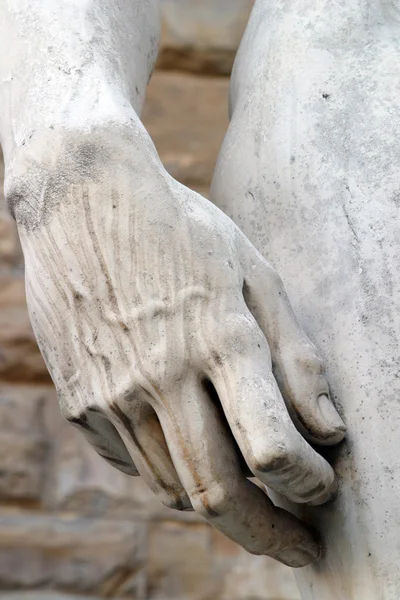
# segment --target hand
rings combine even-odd
[[[29,311],[37,339],[55,384],[63,415],[81,430],[100,455],[125,473],[142,476],[164,504],[179,510],[196,510],[214,526],[254,554],[267,554],[290,566],[304,566],[319,556],[320,546],[303,524],[287,512],[275,507],[261,489],[246,479],[247,469],[264,484],[297,503],[324,503],[336,490],[334,471],[311,447],[293,425],[293,421],[314,442],[334,444],[344,437],[344,426],[331,402],[319,354],[297,324],[278,275],[227,216],[202,197],[177,183],[162,170],[152,177],[140,177],[132,164],[109,160],[92,178],[77,174],[76,183],[53,189],[48,208],[25,220],[17,216],[26,262],[26,285]],[[28,201],[33,187],[14,194],[20,204]]]

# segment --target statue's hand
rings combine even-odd
[[[268,554],[291,566],[303,566],[318,557],[319,545],[298,519],[273,505],[261,489],[246,479],[249,470],[261,481],[295,502],[325,503],[335,491],[335,473],[296,430],[292,418],[315,442],[336,443],[344,436],[344,426],[331,403],[319,354],[298,326],[279,277],[228,217],[205,199],[174,181],[161,169],[153,178],[141,177],[125,163],[112,166],[86,180],[81,171],[74,185],[60,178],[48,196],[45,210],[38,200],[36,212],[26,208],[27,219],[21,219],[23,202],[28,207],[32,186],[13,195],[26,262],[26,287],[30,314],[37,339],[58,392],[62,413],[76,425],[104,458],[127,474],[142,476],[164,504],[179,510],[193,509],[253,554]]]

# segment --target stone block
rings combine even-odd
[[[101,598],[99,597],[90,596],[72,595],[60,593],[54,591],[36,590],[37,591],[21,592],[0,593],[0,600],[101,600]],[[114,600],[118,600],[118,598],[114,598]]]
[[[181,69],[198,73],[209,73],[227,75],[231,72],[233,61],[249,16],[254,0],[161,0],[162,22],[162,38],[158,64],[159,68]]]
[[[23,278],[6,275],[0,277],[0,379],[17,382],[49,383],[51,380],[36,343],[27,312]]]
[[[168,73],[156,71],[151,80],[147,92],[143,121],[155,144],[164,165],[171,175],[184,184],[206,195],[208,191],[216,161],[228,124],[228,103],[229,81],[223,78],[201,77],[180,73]]]
[[[0,516],[0,589],[5,590],[26,589],[39,587],[61,591],[110,597],[118,596],[120,589],[142,569],[146,555],[146,525],[137,523],[100,520],[72,517],[43,515],[25,512],[21,514],[4,514]]]
[[[191,599],[213,598],[213,600],[300,600],[292,570],[264,556],[252,556],[206,524],[161,523],[152,525],[150,529],[147,564],[149,597],[153,600],[175,600],[179,598]]]
[[[9,386],[1,385],[0,390],[0,501],[39,501],[43,486],[46,452],[48,448],[48,440],[43,425],[43,412],[48,392],[47,388],[36,388]]]
[[[149,538],[148,571],[148,589],[149,597],[153,600],[170,600],[178,598],[196,599],[205,598],[212,598],[217,600],[219,584],[215,576],[215,557],[212,552],[212,536],[211,529],[207,524],[185,525],[169,522],[151,525]]]
[[[214,550],[219,568],[222,583],[220,589],[218,600],[301,600],[299,592],[291,569],[265,556],[252,556],[218,534],[213,532],[214,542]]]
[[[6,209],[3,190],[4,176],[4,165],[2,152],[0,146],[0,273],[9,272],[16,269],[21,270],[23,261],[22,252],[19,242],[15,223]]]
[[[0,208],[0,274],[17,271],[19,274],[22,270],[23,259],[22,252],[19,242],[15,223],[7,211]]]
[[[0,433],[0,499],[9,501],[12,500],[35,500],[39,499],[40,495],[42,476],[42,459],[44,452],[44,446],[41,439],[34,436],[16,436],[10,432],[10,434]]]

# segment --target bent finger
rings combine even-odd
[[[302,503],[323,503],[330,499],[336,490],[336,481],[333,469],[306,441],[296,429],[290,417],[272,372],[270,354],[266,340],[252,316],[248,314],[249,325],[241,332],[240,354],[238,351],[237,330],[232,348],[229,343],[229,334],[224,336],[224,351],[220,353],[220,360],[213,367],[209,374],[216,389],[231,429],[245,460],[253,474],[268,486],[295,502]]]
[[[191,504],[177,473],[171,458],[165,438],[157,414],[147,401],[141,402],[136,399],[133,406],[132,401],[121,400],[110,407],[111,417],[137,467],[140,474],[150,488],[164,505],[175,510],[192,510]]]
[[[216,528],[250,552],[256,554],[267,554],[292,567],[299,567],[308,564],[319,556],[319,545],[312,535],[298,519],[286,512],[275,507],[262,490],[247,480],[241,470],[232,435],[218,408],[212,403],[205,384],[194,376],[189,376],[170,399],[166,398],[166,408],[159,415],[175,466],[195,510]]]
[[[126,474],[137,477],[139,473],[128,451],[117,430],[108,418],[96,407],[88,407],[83,411],[76,415],[70,413],[66,414],[65,410],[62,410],[64,417],[82,433],[86,439],[99,455],[111,465]]]

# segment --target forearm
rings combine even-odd
[[[0,132],[6,163],[36,135],[48,130],[77,129],[89,130],[93,126],[103,122],[135,120],[143,104],[145,88],[156,57],[159,25],[158,20],[157,0],[122,0],[118,2],[97,0],[80,1],[76,0],[0,0]]]
[[[4,152],[6,168],[5,192],[10,209],[18,222],[23,222],[28,212],[31,220],[37,220],[48,204],[54,203],[56,195],[67,194],[70,185],[91,184],[100,171],[104,171],[102,178],[125,162],[141,177],[152,177],[161,166],[153,145],[139,118],[146,87],[156,55],[158,34],[157,1],[123,0],[115,4],[109,0],[89,0],[82,2],[71,0],[0,0],[0,134]]]

